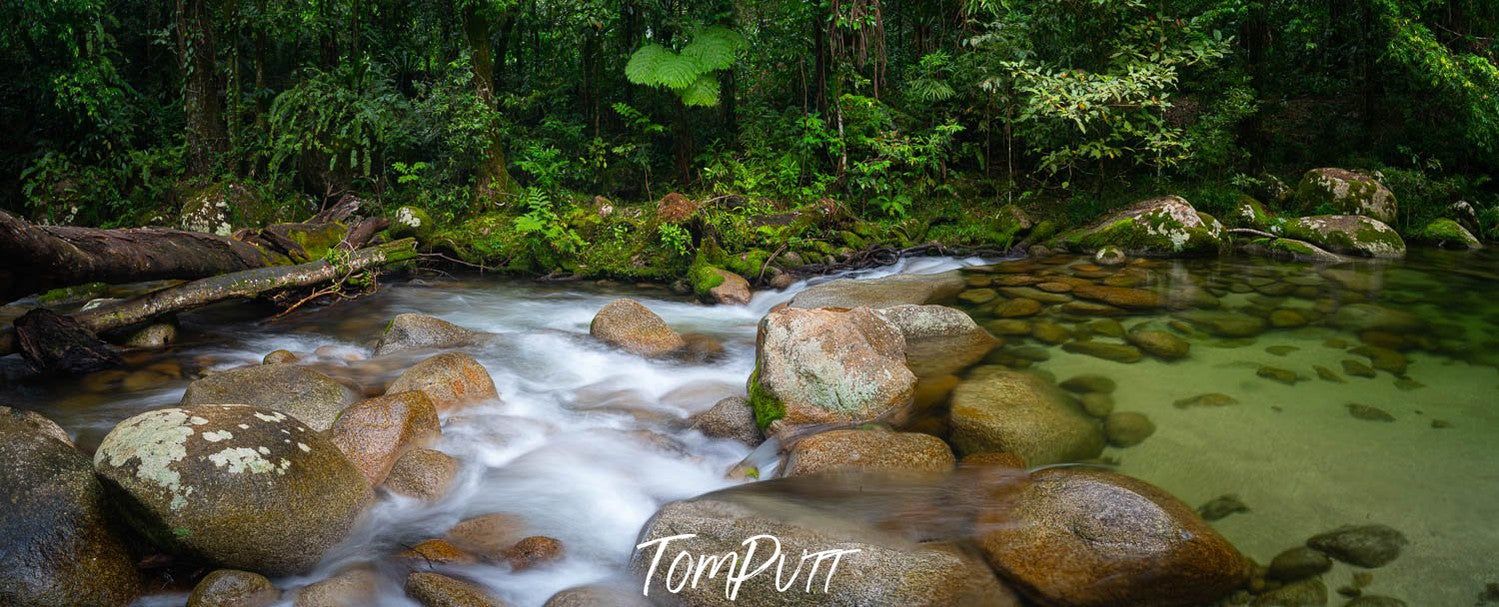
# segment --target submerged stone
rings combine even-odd
[[[1197,508],[1197,512],[1204,520],[1211,521],[1221,520],[1232,514],[1250,512],[1249,508],[1237,494],[1226,494],[1213,499]]]
[[[1390,422],[1394,422],[1395,418],[1386,411],[1377,407],[1356,403],[1349,403],[1345,405],[1350,415],[1357,419],[1368,421]]]
[[[1178,400],[1173,403],[1174,408],[1183,409],[1202,407],[1212,408],[1235,405],[1240,403],[1233,397],[1220,393],[1208,393]]]
[[[1089,459],[1100,455],[1104,445],[1104,437],[1097,423],[1067,401],[1049,381],[1035,374],[1003,370],[962,382],[954,391],[951,405],[952,443],[963,454],[994,452],[1015,453],[1034,466]]]
[[[1380,524],[1348,525],[1314,536],[1306,541],[1307,546],[1327,554],[1334,559],[1354,565],[1369,568],[1378,568],[1396,559],[1408,541],[1402,533],[1388,526]]]
[[[1125,344],[1116,344],[1097,341],[1074,341],[1064,344],[1063,350],[1073,353],[1082,354],[1117,362],[1126,363],[1138,362],[1144,358],[1140,348]]]

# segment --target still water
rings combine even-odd
[[[1158,261],[1109,269],[1075,257],[993,263],[976,259],[914,258],[857,276],[963,271],[971,287],[957,305],[1006,341],[982,363],[1028,368],[1061,379],[1093,373],[1115,380],[1114,409],[1145,414],[1158,429],[1142,443],[1103,454],[1119,471],[1155,483],[1193,506],[1230,494],[1246,507],[1213,522],[1240,550],[1261,563],[1312,535],[1344,524],[1385,523],[1411,540],[1399,560],[1377,570],[1366,592],[1399,597],[1414,605],[1470,605],[1499,575],[1493,556],[1499,545],[1499,409],[1499,256],[1415,252],[1407,262],[1322,268],[1245,259]],[[132,360],[129,369],[49,384],[20,381],[15,356],[0,365],[10,380],[0,391],[0,402],[43,412],[67,429],[87,454],[118,421],[143,410],[177,404],[189,379],[205,371],[258,363],[267,352],[287,348],[323,372],[373,394],[422,355],[366,357],[386,322],[397,313],[420,312],[501,337],[469,350],[491,371],[501,400],[467,408],[445,419],[439,448],[464,462],[457,488],[436,505],[384,495],[355,535],[311,575],[277,581],[286,590],[324,578],[353,563],[378,562],[469,517],[503,511],[526,518],[531,533],[561,539],[567,555],[556,565],[514,573],[501,566],[470,565],[465,572],[512,605],[539,605],[559,589],[621,577],[641,526],[662,504],[733,485],[724,472],[750,454],[739,442],[710,439],[688,428],[688,418],[726,396],[741,395],[753,364],[756,323],[771,308],[818,279],[757,295],[747,307],[703,306],[659,288],[613,284],[539,283],[470,276],[397,283],[370,297],[265,323],[244,306],[223,306],[183,316],[183,339],[169,352]],[[621,295],[641,300],[680,332],[705,334],[722,341],[726,353],[707,365],[648,360],[601,347],[586,334],[597,309]],[[1072,343],[1121,344],[1119,329],[1158,329],[1186,339],[1191,352],[1180,360],[1107,361]],[[1076,278],[1164,294],[1165,305],[1126,313],[1067,304],[1085,301],[1054,284]],[[381,605],[408,605],[395,574],[383,582]],[[1420,326],[1393,331],[1368,317],[1391,311]],[[1330,590],[1349,583],[1354,570],[1340,563],[1324,578]],[[181,605],[186,588],[142,599],[145,605]],[[1233,405],[1178,406],[1204,393],[1227,396]],[[1038,311],[1006,305],[1029,296],[1046,299]]]

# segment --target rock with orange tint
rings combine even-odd
[[[560,560],[564,554],[563,544],[557,539],[545,536],[531,536],[522,539],[503,552],[500,557],[510,564],[513,571],[521,571],[530,569]]]
[[[397,558],[418,564],[424,563],[434,565],[461,564],[473,564],[479,561],[478,557],[465,551],[442,539],[428,539],[398,554]]]
[[[487,369],[470,355],[462,353],[443,353],[419,362],[400,375],[387,390],[388,394],[410,391],[422,392],[430,399],[438,412],[450,412],[474,403],[498,398],[497,390]]]
[[[907,365],[917,377],[922,378],[950,375],[976,363],[984,357],[999,341],[975,323],[970,316],[957,309],[935,305],[902,305],[879,310],[875,312],[900,331],[906,342],[905,353]]]
[[[441,434],[440,422],[431,399],[421,392],[408,391],[385,395],[356,403],[341,413],[331,429],[331,440],[361,471],[372,486],[380,484],[403,452],[408,448],[428,446]]]
[[[1133,478],[1105,471],[1078,469],[1052,469],[1033,474],[1029,483],[1004,486],[977,518],[978,542],[989,563],[1014,587],[1041,604],[1063,607],[1188,607],[1212,604],[1245,585],[1253,565],[1184,503],[1154,486]]]
[[[1023,458],[1014,453],[994,452],[972,454],[961,459],[959,464],[963,466],[993,466],[1009,468],[1026,468]]]
[[[407,451],[396,461],[383,485],[388,491],[432,502],[438,501],[447,494],[455,479],[460,467],[458,460],[442,452],[424,448],[415,448]]]
[[[1002,369],[963,381],[953,392],[950,413],[952,426],[951,441],[957,450],[966,455],[988,452],[1005,452],[1020,455],[1029,465],[1036,466],[1090,459],[1098,456],[1104,447],[1104,435],[1098,423],[1070,401],[1046,378],[1035,374]]]
[[[946,472],[953,470],[956,461],[951,449],[940,439],[926,434],[877,430],[848,429],[824,432],[806,438],[796,443],[788,457],[783,476],[796,476],[829,471],[848,470]]]
[[[517,541],[525,537],[528,526],[525,520],[518,516],[505,513],[493,513],[464,520],[450,529],[443,538],[454,546],[483,558],[493,560],[501,559],[504,551],[515,545]]]
[[[422,571],[409,574],[404,587],[406,595],[425,607],[506,607],[504,603],[490,595],[485,589],[471,583],[433,572]]]

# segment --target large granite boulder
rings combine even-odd
[[[648,357],[661,357],[683,349],[687,346],[683,336],[667,325],[665,321],[641,303],[632,299],[618,299],[602,307],[592,321],[590,327],[590,334],[601,341],[631,353]]]
[[[793,425],[838,422],[869,422],[912,404],[916,378],[905,364],[905,341],[899,329],[867,307],[848,310],[787,308],[771,312],[760,323],[756,370],[749,380],[750,401],[761,429],[780,418]]]
[[[1164,257],[1217,255],[1226,245],[1226,232],[1222,224],[1210,215],[1198,211],[1186,200],[1178,196],[1164,196],[1138,202],[1094,225],[1063,236],[1063,243],[1074,249],[1091,253],[1110,246],[1118,248],[1128,255]]]
[[[408,391],[419,391],[428,397],[438,412],[451,412],[471,404],[499,398],[498,392],[487,369],[469,354],[456,352],[435,355],[420,362],[403,372],[387,389],[387,395]]]
[[[380,485],[396,461],[408,448],[428,446],[442,434],[436,410],[430,398],[421,392],[408,391],[389,394],[359,402],[346,409],[335,422],[330,433],[331,440],[362,472],[371,486]]]
[[[789,307],[810,309],[828,307],[852,308],[856,307],[885,308],[908,304],[934,304],[951,300],[966,287],[964,279],[957,270],[934,274],[900,274],[872,279],[839,279],[811,286],[795,295],[788,303]]]
[[[999,341],[975,323],[971,317],[959,310],[937,305],[901,305],[880,310],[876,313],[901,331],[906,343],[905,353],[907,365],[918,378],[938,377],[953,374],[980,361]]]
[[[354,390],[323,374],[308,368],[286,364],[245,367],[218,372],[190,383],[180,403],[184,406],[215,404],[238,404],[258,406],[289,414],[316,431],[328,430],[341,411],[359,400],[359,396]]]
[[[375,356],[384,355],[406,350],[429,348],[450,348],[471,344],[481,333],[454,324],[431,316],[413,313],[404,313],[396,316],[386,328],[375,348]]]
[[[69,443],[52,421],[34,413],[0,407],[0,503],[6,506],[0,510],[0,604],[42,607],[121,607],[130,603],[143,588],[133,560],[119,532],[110,523],[105,491],[96,478],[91,463]]]
[[[1388,259],[1405,257],[1406,245],[1397,232],[1384,223],[1372,218],[1354,215],[1323,215],[1300,218],[1288,221],[1283,228],[1284,236],[1306,241],[1332,252],[1362,257]]]
[[[1184,503],[1146,482],[1110,472],[1082,469],[1052,469],[1033,474],[1030,483],[1001,486],[977,519],[978,542],[990,564],[1013,586],[1040,604],[1062,607],[1193,607],[1215,603],[1248,582],[1252,564]]]
[[[991,452],[1004,452],[1018,454],[1030,467],[1089,459],[1101,455],[1105,440],[1098,422],[1067,400],[1056,386],[1045,378],[1035,374],[1006,370],[998,370],[960,383],[951,396],[951,442],[964,455]]]
[[[1338,168],[1318,168],[1307,171],[1295,191],[1297,210],[1304,213],[1360,215],[1385,223],[1393,222],[1397,217],[1397,202],[1393,193],[1370,175]]]
[[[138,531],[166,550],[229,567],[275,576],[307,572],[329,549],[344,539],[373,497],[364,475],[323,435],[289,415],[271,409],[242,405],[200,405],[148,411],[123,421],[105,437],[93,458],[96,471],[119,496],[123,514]]]
[[[646,586],[653,603],[689,607],[761,607],[802,605],[810,602],[832,605],[971,606],[1018,607],[1018,600],[983,563],[947,545],[914,543],[840,520],[834,515],[800,511],[796,503],[770,498],[740,500],[741,492],[733,489],[666,505],[645,524],[630,563],[631,570]],[[722,557],[733,552],[746,559],[746,539],[764,535],[774,536],[786,561],[781,586],[795,585],[793,589],[777,591],[773,563],[770,570],[744,581],[733,598],[727,597],[725,575],[703,575],[696,586],[688,585],[673,594],[666,589],[666,571],[683,550],[697,560],[701,556]],[[835,570],[829,556],[812,576],[810,558],[796,580],[789,580],[801,554],[830,550],[859,550],[842,556]],[[761,539],[754,557],[756,567],[775,549],[769,540]],[[805,592],[810,578],[811,595]],[[694,536],[666,539],[687,534]]]

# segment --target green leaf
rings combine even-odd
[[[717,105],[719,100],[719,84],[716,76],[710,72],[700,76],[688,87],[680,91],[681,98],[684,105],[690,106],[709,107]]]
[[[679,90],[692,86],[699,76],[708,70],[703,69],[691,58],[668,52],[669,57],[664,57],[658,64],[654,75],[657,85]]]
[[[747,46],[745,38],[733,30],[720,26],[713,26],[703,30],[696,35],[690,44],[682,49],[682,56],[691,58],[703,71],[726,69],[732,66],[738,52]]]
[[[632,54],[625,68],[625,75],[632,83],[650,86],[661,86],[657,75],[663,62],[677,56],[673,52],[658,44],[648,44]]]

